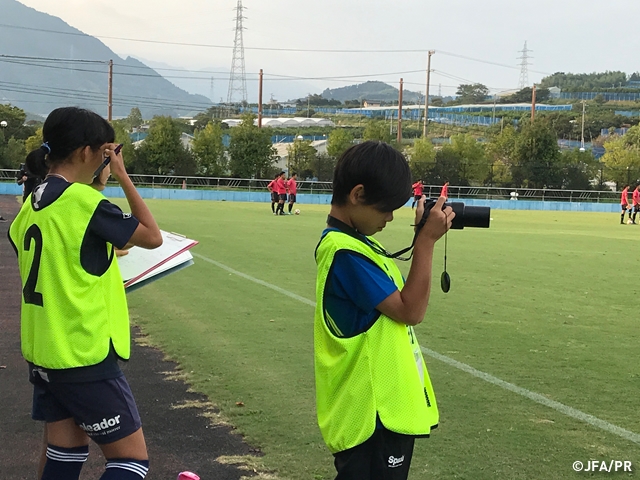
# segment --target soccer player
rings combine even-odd
[[[282,215],[286,215],[284,211],[284,205],[286,201],[287,197],[287,192],[285,179],[286,175],[284,171],[282,171],[275,180],[274,188],[278,195],[278,205],[276,210],[276,214]]]
[[[278,204],[279,196],[275,188],[275,184],[277,179],[279,178],[280,174],[277,174],[274,178],[267,186],[267,188],[271,194],[271,204],[272,214],[277,215],[275,207],[276,204]]]
[[[33,386],[32,419],[45,422],[45,446],[38,476],[39,480],[77,480],[88,454],[88,443],[93,439],[107,460],[101,480],[141,480],[147,475],[149,461],[138,410],[129,386],[117,362],[130,357],[130,326],[125,292],[113,249],[133,245],[151,249],[162,245],[162,237],[155,220],[136,190],[125,169],[122,154],[114,154],[114,130],[108,122],[93,112],[73,107],[64,107],[52,111],[43,125],[44,144],[36,151],[38,168],[35,172],[45,179],[35,189],[10,226],[9,237],[18,257],[18,265],[22,281],[21,342],[22,352],[29,366],[29,379]],[[126,214],[89,185],[106,156],[110,159],[111,172],[123,190],[132,213]]]
[[[622,212],[621,215],[621,224],[624,224],[624,219],[625,213],[628,209],[629,211],[629,219],[631,219],[631,209],[629,201],[628,196],[629,185],[625,185],[625,186],[621,193],[621,200],[620,200]]]
[[[287,182],[288,198],[289,203],[288,208],[288,213],[291,214],[293,206],[296,201],[297,189],[297,173],[294,172],[290,178]]]
[[[637,214],[640,210],[640,185],[637,184],[635,188],[632,193],[633,211],[632,223],[635,224],[636,216]]]
[[[420,179],[412,185],[412,187],[414,195],[414,199],[412,203],[412,209],[414,208],[418,201],[422,198],[423,192],[423,183],[421,179]]]
[[[351,147],[339,158],[334,173],[332,202],[327,224],[316,250],[317,273],[314,345],[317,416],[323,438],[333,455],[339,479],[407,479],[415,438],[427,436],[439,421],[436,399],[413,327],[422,322],[429,302],[432,272],[432,259],[436,241],[447,232],[455,215],[450,206],[442,210],[445,199],[440,197],[416,239],[411,267],[406,281],[391,256],[373,236],[393,220],[393,213],[407,202],[410,196],[411,174],[406,159],[389,145],[381,142],[368,141]],[[419,201],[416,211],[416,224],[421,220],[424,210],[424,198]]]

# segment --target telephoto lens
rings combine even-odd
[[[448,202],[443,205],[443,210],[450,205],[456,215],[452,222],[451,229],[464,229],[465,227],[484,228],[489,228],[490,224],[490,207],[480,206],[467,206],[462,202]],[[425,202],[425,208],[422,220],[420,223],[421,228],[425,223],[430,211],[436,203],[437,199],[427,199]]]

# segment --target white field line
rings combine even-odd
[[[482,380],[517,394],[555,410],[565,415],[640,445],[640,434],[635,433],[563,404],[549,399],[545,396],[510,383],[476,369],[468,365],[441,354],[425,347],[421,347],[423,353]],[[274,285],[241,272],[194,252],[193,255],[226,271],[273,290],[315,308],[315,302]]]

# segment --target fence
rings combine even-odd
[[[640,111],[614,111],[614,114],[617,115],[629,117],[635,117],[640,116]]]
[[[518,188],[449,186],[449,198],[454,199],[504,200],[523,200],[549,202],[618,203],[620,198],[620,193],[608,190],[603,191],[587,190],[535,189]],[[250,192],[265,193],[270,179],[249,179],[206,177],[143,175],[129,175],[137,188],[164,189],[180,189],[237,192]],[[298,181],[298,194],[327,195],[332,192],[332,183],[306,180]],[[17,170],[0,169],[0,182],[15,183]],[[425,186],[424,193],[430,197],[438,197],[442,186],[434,185]],[[110,180],[109,186],[117,186],[117,182]]]
[[[634,101],[640,99],[640,93],[603,92],[562,92],[559,94],[561,99],[568,99],[591,100],[598,96],[602,96],[607,101]]]

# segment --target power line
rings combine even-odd
[[[232,49],[235,47],[228,45],[204,44],[181,42],[174,42],[109,36],[99,35],[89,35],[79,32],[67,32],[4,24],[0,23],[0,27],[28,30],[33,31],[76,36],[84,36],[92,38],[117,40],[135,42],[170,45],[209,48]],[[323,49],[286,48],[264,47],[245,47],[245,50],[284,52],[315,53],[391,53],[395,54],[400,53],[428,53],[429,49]],[[440,54],[450,56],[481,63],[513,69],[514,66],[445,51],[441,50],[436,50]],[[530,70],[533,72],[548,75],[552,73]]]

